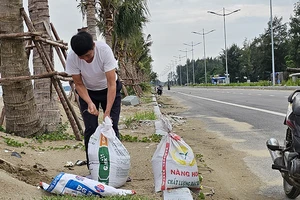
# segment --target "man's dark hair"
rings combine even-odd
[[[93,49],[94,43],[93,38],[88,32],[84,31],[81,31],[79,32],[71,38],[71,47],[74,52],[79,56],[81,56],[87,53],[88,51]]]

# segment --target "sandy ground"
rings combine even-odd
[[[40,181],[48,183],[60,172],[65,172],[84,176],[90,173],[85,166],[63,167],[69,161],[74,163],[78,160],[85,160],[85,154],[83,150],[74,146],[82,146],[82,142],[73,140],[49,142],[39,143],[33,140],[13,136],[0,132],[0,184],[2,188],[0,191],[0,199],[38,199],[49,194],[45,192],[37,187]],[[207,131],[204,124],[198,118],[190,118],[173,124],[175,133],[183,137],[184,141],[191,146],[195,154],[202,155],[197,161],[199,172],[203,177],[203,192],[207,195],[205,199],[220,199],[224,200],[228,199],[232,200],[239,199],[243,200],[252,199],[269,199],[259,194],[259,189],[261,185],[256,176],[248,171],[246,166],[242,160],[245,156],[243,152],[238,152],[231,147],[232,143],[224,140],[214,133]],[[155,199],[162,199],[161,193],[154,193],[154,180],[151,163],[151,159],[158,143],[127,142],[123,142],[131,156],[131,165],[130,176],[133,182],[128,182],[121,188],[132,189],[139,194]],[[137,136],[141,138],[155,133],[154,122],[146,122],[138,123],[130,128],[126,128],[122,123],[126,117],[131,116],[136,112],[140,112],[146,110],[153,110],[153,103],[143,103],[137,106],[122,106],[120,127],[122,135],[126,135]],[[164,95],[156,99],[161,106],[160,109],[163,114],[180,116],[180,113],[188,109],[183,107],[179,102]],[[10,138],[21,143],[27,143],[22,147],[14,147],[8,146],[5,142],[5,138]],[[62,147],[66,145],[72,149],[67,149],[55,150],[49,147]],[[19,153],[22,157],[11,156],[13,151]],[[63,113],[63,119],[66,119]]]

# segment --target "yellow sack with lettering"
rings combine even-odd
[[[186,187],[190,189],[195,192],[200,192],[200,183],[198,175],[198,169],[194,154],[190,146],[184,142],[184,140],[178,135],[172,132],[172,127],[169,121],[165,118],[161,117],[165,131],[169,133],[162,137],[152,158],[152,167],[154,176],[155,188],[155,192],[161,191],[174,188],[181,188]]]

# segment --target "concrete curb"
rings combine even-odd
[[[172,200],[176,199],[187,200],[193,200],[192,194],[191,193],[189,189],[189,188],[184,187],[186,188],[181,188],[165,190],[161,191],[163,192],[163,199],[166,200]],[[154,108],[154,112],[157,118],[157,119],[155,122],[155,130],[156,130],[155,134],[162,135],[164,135],[169,134],[163,130],[162,122],[161,120],[162,114],[159,107],[156,97],[153,93],[152,97],[152,100]]]
[[[153,93],[152,98],[154,112],[156,116],[157,120],[155,122],[155,134],[160,135],[165,135],[168,133],[164,131],[162,127],[161,117],[162,113],[161,112],[158,104],[156,98],[156,97]]]

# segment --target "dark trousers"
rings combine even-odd
[[[88,166],[88,146],[89,140],[91,136],[95,131],[99,124],[98,121],[98,116],[93,115],[88,112],[88,104],[80,97],[79,96],[80,108],[85,126],[84,139],[85,148],[86,152],[87,164]],[[115,132],[117,137],[119,138],[119,132],[118,125],[121,107],[121,93],[120,93],[122,86],[121,82],[118,79],[116,82],[116,95],[111,111],[110,116],[112,120],[113,124],[113,128]],[[94,91],[88,90],[88,94],[98,110],[99,110],[99,106],[100,104],[103,111],[104,112],[105,112],[107,103],[107,89],[106,89],[98,91]]]

